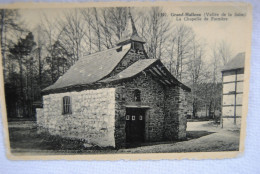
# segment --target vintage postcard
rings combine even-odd
[[[215,159],[236,157],[244,151],[244,146],[249,84],[251,35],[252,25],[252,7],[249,3],[175,2],[100,2],[96,3],[25,3],[0,6],[1,50],[1,106],[8,159],[28,159],[109,160],[168,159]]]

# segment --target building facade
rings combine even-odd
[[[167,69],[160,60],[149,58],[144,49],[145,42],[139,36],[137,32],[133,21],[130,14],[129,19],[131,31],[125,34],[122,40],[120,40],[115,48],[93,54],[82,58],[77,62],[61,77],[52,85],[43,90],[43,109],[37,109],[37,123],[39,127],[44,129],[53,135],[58,135],[66,138],[79,139],[93,145],[97,145],[103,147],[122,147],[132,143],[172,140],[180,140],[186,138],[186,122],[187,106],[186,95],[191,89],[178,81]]]
[[[222,82],[223,86],[222,95],[222,126],[225,127],[236,127],[240,128],[241,123],[242,111],[243,91],[244,73],[244,69],[245,53],[240,53],[234,57],[231,61],[227,63],[227,65],[223,68],[222,73]]]

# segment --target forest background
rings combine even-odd
[[[159,59],[163,62],[171,73],[179,80],[191,88],[191,94],[189,100],[191,104],[190,113],[191,118],[196,118],[199,112],[205,115],[213,118],[220,114],[221,102],[221,69],[238,51],[227,38],[217,36],[213,39],[205,39],[194,25],[187,23],[177,22],[160,14],[164,12],[164,9],[159,7],[151,7],[144,10],[141,8],[132,8],[117,7],[113,8],[61,9],[53,15],[49,15],[58,9],[35,10],[27,11],[29,10],[4,9],[0,10],[0,15],[1,49],[7,110],[7,115],[9,119],[18,117],[25,118],[35,118],[35,107],[39,107],[42,97],[41,90],[52,84],[61,76],[78,60],[87,55],[114,47],[121,37],[123,32],[126,28],[128,15],[130,10],[135,22],[138,33],[146,41],[145,50],[150,58]],[[217,33],[218,27],[216,30],[210,32]]]

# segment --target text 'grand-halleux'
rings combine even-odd
[[[165,17],[169,16],[172,17],[176,17],[176,21],[203,21],[201,20],[208,21],[227,21],[229,17],[234,17],[232,16],[239,17],[243,17],[247,15],[244,13],[230,13],[226,12],[220,13],[209,12],[201,13],[193,13],[195,12],[187,13],[189,12],[183,13],[183,12],[181,13],[169,13],[171,14],[163,13],[159,13],[158,16]]]

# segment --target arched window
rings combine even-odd
[[[136,102],[140,102],[141,100],[141,91],[137,89],[135,90],[134,91],[134,101]]]
[[[71,106],[71,98],[68,96],[64,96],[63,99],[63,114],[71,114],[72,113]]]

